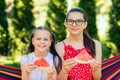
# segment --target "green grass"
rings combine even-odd
[[[0,56],[0,64],[4,65],[9,66],[20,68],[20,61],[14,60],[13,60],[11,56]]]
[[[18,63],[13,63],[11,64],[5,64],[3,65],[15,67],[17,68],[20,68],[20,64]]]

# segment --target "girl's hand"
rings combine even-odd
[[[50,67],[46,69],[48,80],[52,80],[54,75],[55,75],[55,69]]]
[[[66,60],[65,60],[62,67],[62,71],[67,74],[68,74],[69,70],[78,63],[78,61],[77,63],[75,59],[68,59]]]
[[[98,62],[94,60],[90,63],[92,69],[92,73],[93,72],[101,71],[101,63]]]
[[[29,74],[30,72],[36,68],[37,67],[33,64],[28,64],[25,68],[27,73]]]

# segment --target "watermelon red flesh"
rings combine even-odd
[[[41,58],[37,60],[33,63],[38,67],[49,67],[50,66],[47,61],[43,58]]]
[[[87,51],[83,49],[75,58],[76,59],[81,62],[83,63],[87,63],[88,61],[88,64],[90,60],[91,61],[93,59]]]

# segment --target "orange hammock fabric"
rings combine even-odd
[[[101,80],[119,80],[120,78],[120,54],[117,55],[113,57],[102,61],[102,76]],[[0,65],[0,80],[21,80],[21,72],[20,68],[16,68],[8,66]]]

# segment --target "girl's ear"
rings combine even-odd
[[[87,28],[88,22],[86,21],[84,25],[84,28]]]
[[[51,45],[53,41],[54,40],[51,40]]]
[[[49,46],[51,46],[53,41],[52,39],[51,42],[50,41]]]
[[[34,46],[34,39],[32,37],[32,43]]]

